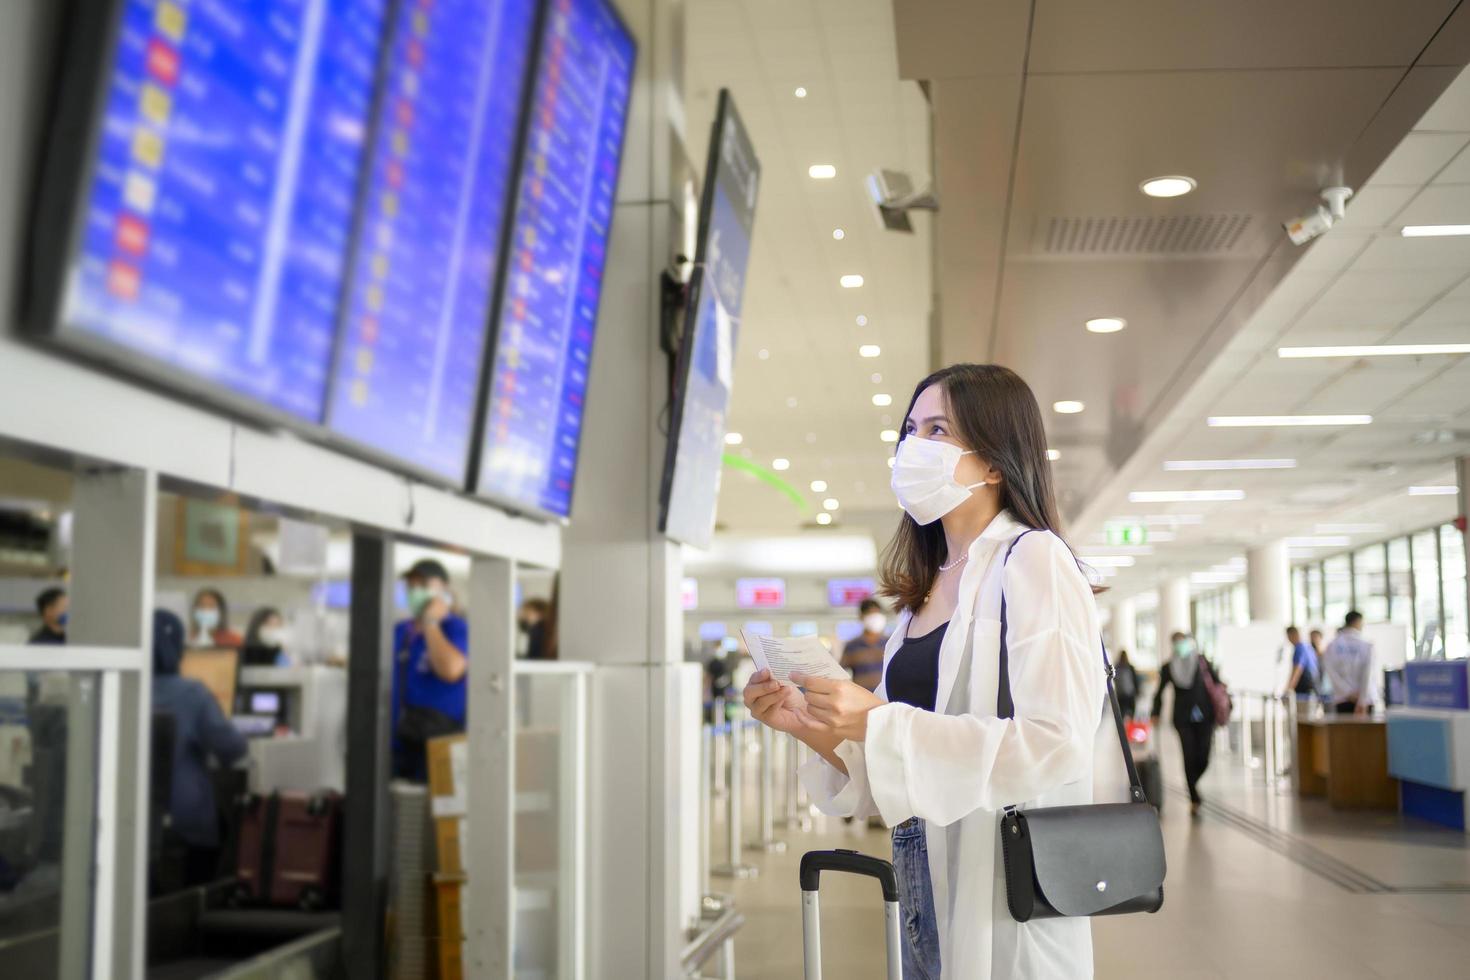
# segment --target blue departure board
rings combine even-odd
[[[466,480],[492,299],[538,0],[401,0],[392,34],[336,362],[328,418],[329,429],[384,456],[462,485]]]
[[[59,336],[99,351],[165,382],[211,391],[312,424],[321,420],[340,292],[387,0],[289,0],[244,4],[210,0],[118,0],[118,25],[95,140],[56,328]]]
[[[551,0],[539,45],[526,138],[497,323],[493,368],[487,399],[477,483],[479,492],[527,509],[565,518],[570,510],[595,329],[636,52],[631,35],[606,0]]]
[[[712,134],[705,179],[695,274],[690,283],[688,312],[678,368],[678,384],[662,486],[662,528],[671,538],[698,547],[709,547],[714,531],[735,359],[761,168],[728,90],[721,92]]]

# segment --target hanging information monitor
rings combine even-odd
[[[492,372],[485,397],[475,487],[483,495],[527,512],[565,519],[570,512],[595,330],[636,54],[632,36],[607,0],[550,0],[540,41],[500,300],[497,310]]]

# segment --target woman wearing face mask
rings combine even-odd
[[[229,628],[227,603],[221,592],[213,588],[205,588],[197,591],[192,604],[190,617],[192,626],[189,638],[189,647],[194,648],[240,648],[243,641],[239,634]]]
[[[992,365],[955,365],[921,381],[908,408],[890,482],[906,514],[884,556],[880,589],[901,611],[886,652],[883,682],[874,693],[850,682],[793,676],[806,693],[757,673],[745,691],[745,702],[761,722],[799,737],[821,756],[802,771],[807,787],[824,812],[837,815],[878,813],[891,827],[904,923],[903,975],[907,980],[1092,977],[1090,920],[1062,917],[1017,923],[1007,908],[997,829],[1002,808],[1057,806],[1127,799],[1127,784],[1110,714],[1104,714],[1106,678],[1092,588],[1060,536],[1041,413],[1028,386],[1009,369]],[[1010,704],[1000,704],[1001,590],[1006,598],[1005,634]]]
[[[283,617],[278,610],[272,607],[263,607],[255,612],[248,623],[243,650],[243,665],[248,666],[285,666],[290,663],[283,650],[285,639],[285,626]]]
[[[1204,675],[1208,670],[1214,678],[1213,669],[1198,651],[1196,641],[1186,633],[1176,632],[1171,637],[1171,657],[1160,670],[1158,684],[1151,710],[1152,725],[1157,730],[1161,714],[1165,687],[1174,687],[1172,718],[1182,749],[1186,780],[1191,801],[1191,816],[1198,816],[1202,801],[1196,785],[1208,767],[1214,727],[1215,711]]]

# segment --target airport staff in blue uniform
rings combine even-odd
[[[422,782],[426,777],[425,743],[431,738],[465,730],[468,627],[464,619],[453,612],[447,569],[434,559],[424,559],[414,564],[405,575],[411,617],[397,624],[394,633],[393,679],[394,771],[398,777]]]

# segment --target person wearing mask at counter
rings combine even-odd
[[[893,859],[902,895],[902,963],[905,980],[1044,980],[1093,977],[1091,921],[1083,916],[1016,921],[1008,909],[998,833],[1003,808],[1082,805],[1125,798],[1127,779],[1107,698],[1100,625],[1090,582],[1061,536],[1042,416],[1033,393],[1017,374],[999,365],[959,364],[931,374],[916,387],[902,426],[890,484],[906,514],[883,557],[882,590],[901,612],[887,647],[883,682],[874,693],[851,681],[800,676],[784,686],[763,670],[751,678],[744,699],[757,721],[800,738],[820,756],[801,770],[812,799],[827,815],[880,815],[893,830]]]
[[[1197,785],[1209,764],[1215,717],[1214,707],[1204,676],[1205,671],[1214,672],[1199,651],[1194,638],[1182,632],[1174,632],[1171,637],[1172,656],[1160,669],[1151,712],[1152,727],[1157,731],[1162,710],[1164,690],[1172,685],[1174,689],[1172,720],[1180,741],[1192,816],[1199,815],[1202,801]]]
[[[285,623],[280,611],[272,607],[263,607],[252,614],[247,627],[242,654],[242,666],[290,666],[290,661],[283,650],[285,639]]]
[[[156,610],[153,621],[153,672],[152,687],[153,713],[170,715],[174,721],[174,745],[170,802],[171,831],[187,846],[186,880],[192,884],[206,883],[217,874],[220,855],[220,837],[218,808],[208,770],[211,756],[222,766],[230,766],[247,754],[247,742],[222,712],[213,694],[200,681],[178,676],[187,641],[183,622],[171,612]]]
[[[426,779],[426,743],[431,738],[465,731],[468,623],[453,611],[448,572],[440,562],[424,558],[413,565],[405,575],[411,617],[397,624],[394,634],[394,698],[393,702],[394,770],[398,777],[420,782]]]
[[[521,655],[530,660],[546,659],[547,654],[545,641],[546,623],[550,608],[549,604],[546,600],[533,596],[523,602],[517,614],[517,624],[521,639]]]
[[[860,603],[859,611],[863,632],[844,645],[839,665],[851,673],[853,681],[870,691],[875,691],[882,679],[884,654],[887,638],[884,633],[887,621],[881,605],[876,599],[866,598]]]
[[[51,587],[42,591],[36,598],[36,607],[42,622],[40,627],[28,640],[29,645],[57,645],[66,643],[66,629],[69,601],[66,591],[58,587]]]
[[[188,647],[195,649],[220,648],[241,648],[243,641],[239,634],[229,629],[228,606],[221,592],[213,588],[199,589],[194,597],[190,614],[192,630],[188,638]]]

